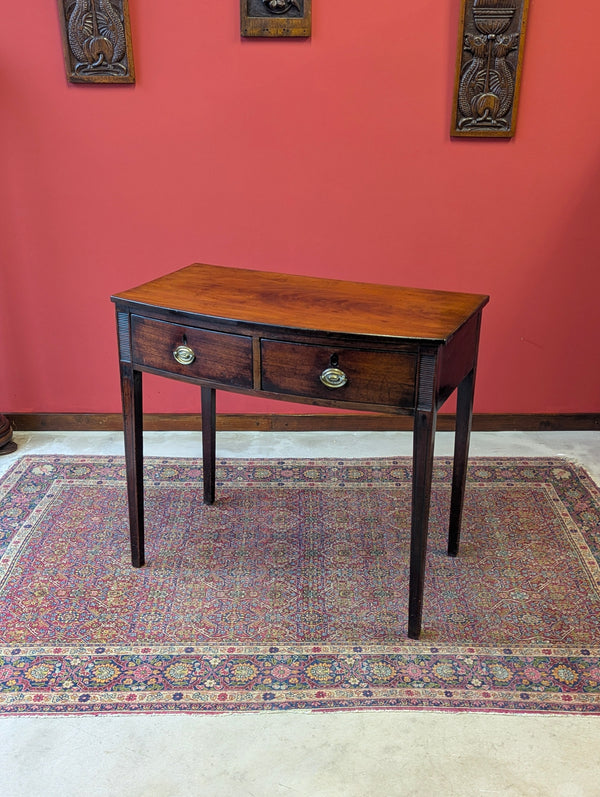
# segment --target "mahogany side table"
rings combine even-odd
[[[315,405],[414,416],[414,428],[408,636],[416,640],[420,636],[436,417],[440,405],[458,388],[454,458],[449,527],[448,555],[457,556],[465,485],[481,316],[489,297],[482,295],[415,289],[198,264],[194,264],[111,297],[116,308],[125,440],[132,563],[135,568],[144,565],[144,541],[142,373],[146,372],[201,385],[204,502],[215,501],[215,389],[219,389]]]

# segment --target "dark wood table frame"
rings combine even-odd
[[[481,316],[488,296],[412,289],[195,264],[111,297],[116,306],[125,440],[132,562],[135,568],[144,565],[144,537],[142,372],[147,372],[200,385],[201,391],[204,502],[211,504],[215,498],[215,390],[219,389],[322,406],[414,416],[413,464],[408,636],[416,640],[420,636],[436,419],[437,411],[457,388],[456,428],[448,542],[448,555],[457,556],[464,496]]]

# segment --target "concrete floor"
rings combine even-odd
[[[290,712],[222,716],[30,717],[0,718],[0,797],[113,797],[247,797],[290,795],[301,797],[455,796],[598,797],[600,793],[600,717],[574,717],[518,716],[397,711],[320,713]],[[218,457],[364,457],[410,455],[410,433],[219,433],[217,441]],[[472,456],[564,456],[583,465],[600,485],[600,432],[559,433],[474,433],[471,448]],[[17,453],[0,458],[0,475],[19,456],[26,454],[122,454],[122,435],[110,433],[16,433]],[[200,436],[192,433],[150,433],[144,436],[147,456],[197,456],[200,450]],[[436,439],[436,455],[451,455],[453,435],[441,432]]]

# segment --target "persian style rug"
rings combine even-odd
[[[584,470],[561,459],[471,459],[459,558],[448,558],[445,551],[452,460],[438,458],[435,465],[422,637],[418,642],[406,638],[411,463],[409,459],[218,461],[216,504],[202,504],[201,463],[190,459],[146,459],[147,566],[137,570],[130,565],[124,461],[116,457],[22,457],[0,481],[0,713],[216,712],[297,709],[328,710],[384,708],[472,711],[600,713],[600,492]]]

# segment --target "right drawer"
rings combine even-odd
[[[261,362],[262,390],[303,397],[355,403],[374,404],[382,406],[412,408],[414,404],[417,355],[410,352],[384,351],[292,343],[264,338],[261,342]],[[343,373],[341,386],[333,387],[323,383],[321,376],[331,368]]]

